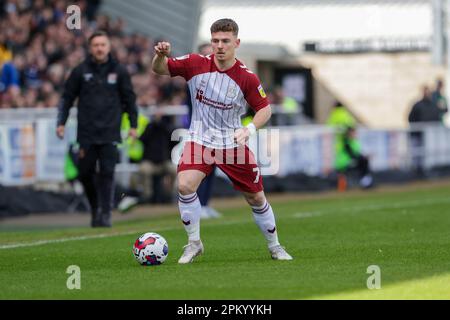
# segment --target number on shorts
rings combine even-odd
[[[254,169],[253,167],[253,172],[256,172],[256,177],[254,181],[252,182],[254,183],[258,183],[259,181],[260,175],[260,171],[259,167],[255,167]]]

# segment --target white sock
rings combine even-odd
[[[201,206],[200,202],[196,193],[191,194],[185,195],[178,194],[179,199],[178,203],[181,217],[185,229],[188,235],[189,241],[200,241],[200,220]]]
[[[271,248],[275,246],[279,245],[274,214],[270,205],[267,200],[263,206],[257,207],[252,206],[253,215],[256,223],[260,229],[267,241],[268,247]]]

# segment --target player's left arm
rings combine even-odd
[[[270,104],[257,111],[253,118],[253,120],[250,124],[245,127],[237,129],[234,136],[236,142],[240,145],[244,145],[251,135],[255,134],[258,129],[262,127],[267,123],[270,118],[272,113]]]
[[[254,125],[256,130],[262,127],[268,122],[271,117],[272,113],[271,107],[272,106],[268,105],[267,106],[257,111],[254,117],[252,122]],[[245,127],[248,128],[248,127],[249,126]]]
[[[247,71],[251,74],[248,78],[246,84],[243,89],[245,98],[249,106],[255,111],[255,115],[252,122],[245,127],[237,129],[234,136],[236,142],[240,145],[244,145],[247,141],[251,135],[255,134],[257,130],[262,127],[267,123],[270,118],[272,113],[270,105],[265,92],[257,76],[251,72]]]

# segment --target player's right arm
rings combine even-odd
[[[75,67],[70,74],[69,78],[65,81],[64,92],[58,107],[57,124],[56,134],[60,139],[64,139],[65,125],[68,118],[70,109],[78,96],[80,92],[81,76],[81,67]]]
[[[163,75],[170,75],[168,64],[168,58],[170,54],[171,48],[171,46],[169,42],[158,42],[158,44],[154,47],[155,51],[155,55],[152,62],[152,69],[156,74]]]

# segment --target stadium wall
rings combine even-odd
[[[185,0],[181,1],[173,0],[137,0],[129,1],[113,0],[103,1],[100,11],[105,14],[113,18],[121,18],[127,22],[127,31],[132,32],[137,31],[155,39],[163,39],[171,42],[174,55],[182,55],[193,51],[197,47],[198,25],[203,5],[204,0]]]
[[[314,79],[319,82],[331,92],[334,96],[339,97],[364,125],[375,129],[398,128],[406,128],[408,124],[407,120],[409,112],[413,104],[421,98],[423,84],[433,89],[437,78],[445,79],[446,71],[445,66],[437,66],[432,64],[431,53],[425,52],[402,52],[398,53],[372,53],[338,54],[304,54],[299,59],[299,64],[312,69]],[[326,119],[327,112],[318,112],[321,116],[318,121],[323,123]],[[328,109],[331,107],[317,104],[316,109]]]
[[[56,115],[50,118],[40,118],[33,121],[14,121],[0,122],[0,184],[7,185],[23,185],[41,182],[64,182],[63,168],[65,155],[68,149],[68,144],[75,140],[76,120],[72,117],[67,125],[67,133],[64,140],[57,139],[54,132]],[[302,126],[270,127],[262,131],[249,143],[261,165],[263,175],[276,176],[282,178],[294,174],[301,173],[311,176],[326,176],[333,172],[334,150],[334,133],[330,128],[318,125],[304,125]],[[370,157],[372,170],[380,172],[389,170],[406,171],[411,170],[412,164],[412,156],[418,152],[423,156],[425,169],[431,169],[435,167],[450,166],[450,130],[442,125],[417,125],[414,130],[422,131],[424,135],[424,147],[418,151],[409,144],[409,130],[402,129],[378,130],[359,128],[358,133],[364,153]],[[117,169],[123,172],[134,171],[133,166],[127,167],[127,158],[122,156],[122,163]]]

